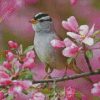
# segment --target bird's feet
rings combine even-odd
[[[54,69],[50,67],[46,67],[45,70],[47,74],[46,75],[44,78],[45,79],[52,79],[51,74],[53,70]]]

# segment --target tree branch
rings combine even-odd
[[[46,83],[55,82],[53,81],[58,82],[59,82],[67,80],[72,80],[83,77],[87,76],[91,76],[95,75],[100,74],[100,69],[90,72],[87,72],[79,74],[75,74],[70,76],[60,77],[62,78],[57,78],[49,79],[45,80],[33,81],[33,84],[40,83]]]

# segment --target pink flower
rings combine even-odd
[[[53,47],[58,48],[65,47],[65,46],[64,42],[57,39],[54,39],[50,42]]]
[[[10,78],[10,76],[5,72],[4,71],[0,71],[0,78]]]
[[[18,85],[19,86],[13,86],[9,88],[8,93],[10,94],[14,94],[12,95],[19,93],[21,93],[23,89],[22,87]]]
[[[71,4],[74,5],[76,4],[77,0],[70,0]]]
[[[14,49],[18,48],[18,44],[16,42],[12,41],[8,41],[8,45],[10,49]]]
[[[32,82],[31,81],[23,80],[25,81],[20,81],[14,80],[12,84],[14,85],[11,87],[10,88],[8,91],[9,94],[18,94],[22,92],[24,90],[28,89],[32,84]]]
[[[100,96],[100,82],[93,84],[94,87],[91,89],[91,93],[96,96]]]
[[[0,92],[0,100],[2,100],[4,98],[4,94],[1,90]]]
[[[6,55],[6,59],[9,61],[12,61],[14,58],[14,54],[12,52],[8,52]]]
[[[68,18],[67,21],[62,21],[62,25],[66,30],[74,32],[78,32],[78,23],[74,16],[72,16]]]
[[[5,72],[4,71],[0,71],[0,86],[3,86],[10,85],[12,82],[9,75]]]
[[[75,98],[75,94],[76,90],[74,88],[70,87],[66,88],[65,89],[65,94],[67,99],[70,100],[75,100],[72,98]]]
[[[11,65],[8,61],[4,61],[3,64],[4,67],[9,70],[13,67]]]
[[[13,83],[13,85],[17,86],[15,85],[20,85],[24,90],[28,89],[32,84],[32,82],[27,80],[22,81],[16,80],[14,80]]]
[[[75,57],[81,49],[81,47],[79,47],[72,42],[72,41],[67,38],[64,40],[64,42],[66,46],[66,47],[62,52],[62,54],[66,57]]]
[[[45,100],[45,95],[44,94],[40,92],[36,92],[35,94],[34,92],[32,99],[30,100]]]
[[[58,48],[65,47],[62,52],[62,54],[66,57],[75,57],[81,49],[81,47],[79,47],[70,40],[71,39],[65,38],[64,41],[62,41],[55,39],[51,41],[51,45],[54,47]]]
[[[35,53],[32,49],[31,51],[27,52],[26,57],[27,58],[35,58]]]
[[[74,16],[70,16],[72,17],[69,17],[67,21],[62,21],[62,26],[69,31],[71,32],[67,32],[67,35],[75,39],[76,39],[76,41],[84,43],[90,46],[94,44],[94,38],[93,40],[92,36],[94,32],[94,24],[90,30],[89,31],[89,26],[85,25],[82,25],[79,27],[78,23]]]
[[[35,63],[34,64],[34,59],[30,58],[26,59],[25,60],[23,66],[23,68],[30,68],[28,69],[33,68]]]

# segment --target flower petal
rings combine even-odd
[[[76,56],[76,52],[73,52],[74,48],[68,47],[66,47],[62,52],[62,54],[66,57],[75,57]]]
[[[88,36],[91,36],[94,32],[94,28],[95,24],[94,23],[88,34]]]
[[[89,37],[86,37],[82,42],[90,46],[91,46],[95,43],[94,42],[93,38]]]
[[[67,32],[67,35],[71,37],[71,38],[78,39],[80,40],[81,38],[81,36],[73,32]]]
[[[71,29],[67,21],[62,21],[62,24],[63,28],[64,28],[69,31],[71,31]]]
[[[89,31],[89,26],[87,25],[81,25],[79,28],[79,34],[82,35],[87,35]]]
[[[58,48],[65,47],[65,46],[64,42],[57,39],[54,39],[50,42],[53,47]]]
[[[67,21],[62,21],[62,26],[69,31],[72,31],[77,32],[78,30],[78,24],[74,16],[72,16],[68,18]]]
[[[71,27],[73,31],[77,32],[78,30],[78,26],[79,26],[77,21],[75,17],[73,16],[72,16],[68,18],[68,22],[70,27]]]
[[[67,38],[65,38],[64,41],[65,46],[67,47],[71,46],[73,42],[69,39]]]

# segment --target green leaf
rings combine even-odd
[[[81,100],[82,99],[82,95],[78,90],[75,95],[75,97],[78,99],[76,100]]]
[[[5,58],[0,56],[0,64],[2,64],[4,62]]]
[[[51,89],[47,88],[45,88],[41,90],[42,93],[47,94],[51,94]]]
[[[28,46],[25,50],[24,52],[26,55],[27,52],[33,50],[34,49],[34,45],[30,45],[32,46]]]
[[[93,54],[92,50],[88,50],[86,51],[86,55],[90,60],[93,56]]]
[[[68,58],[67,59],[67,63],[70,64],[74,59],[75,58],[70,58],[72,57]]]
[[[14,99],[13,95],[8,95],[6,99],[7,100],[14,100]]]
[[[94,43],[100,42],[100,38],[95,38],[94,41]]]
[[[33,78],[33,73],[29,70],[25,70],[21,72],[19,76],[19,79],[26,80],[24,79],[28,80],[32,80]]]
[[[92,36],[94,37],[98,34],[100,34],[100,30],[98,30],[94,32]]]

